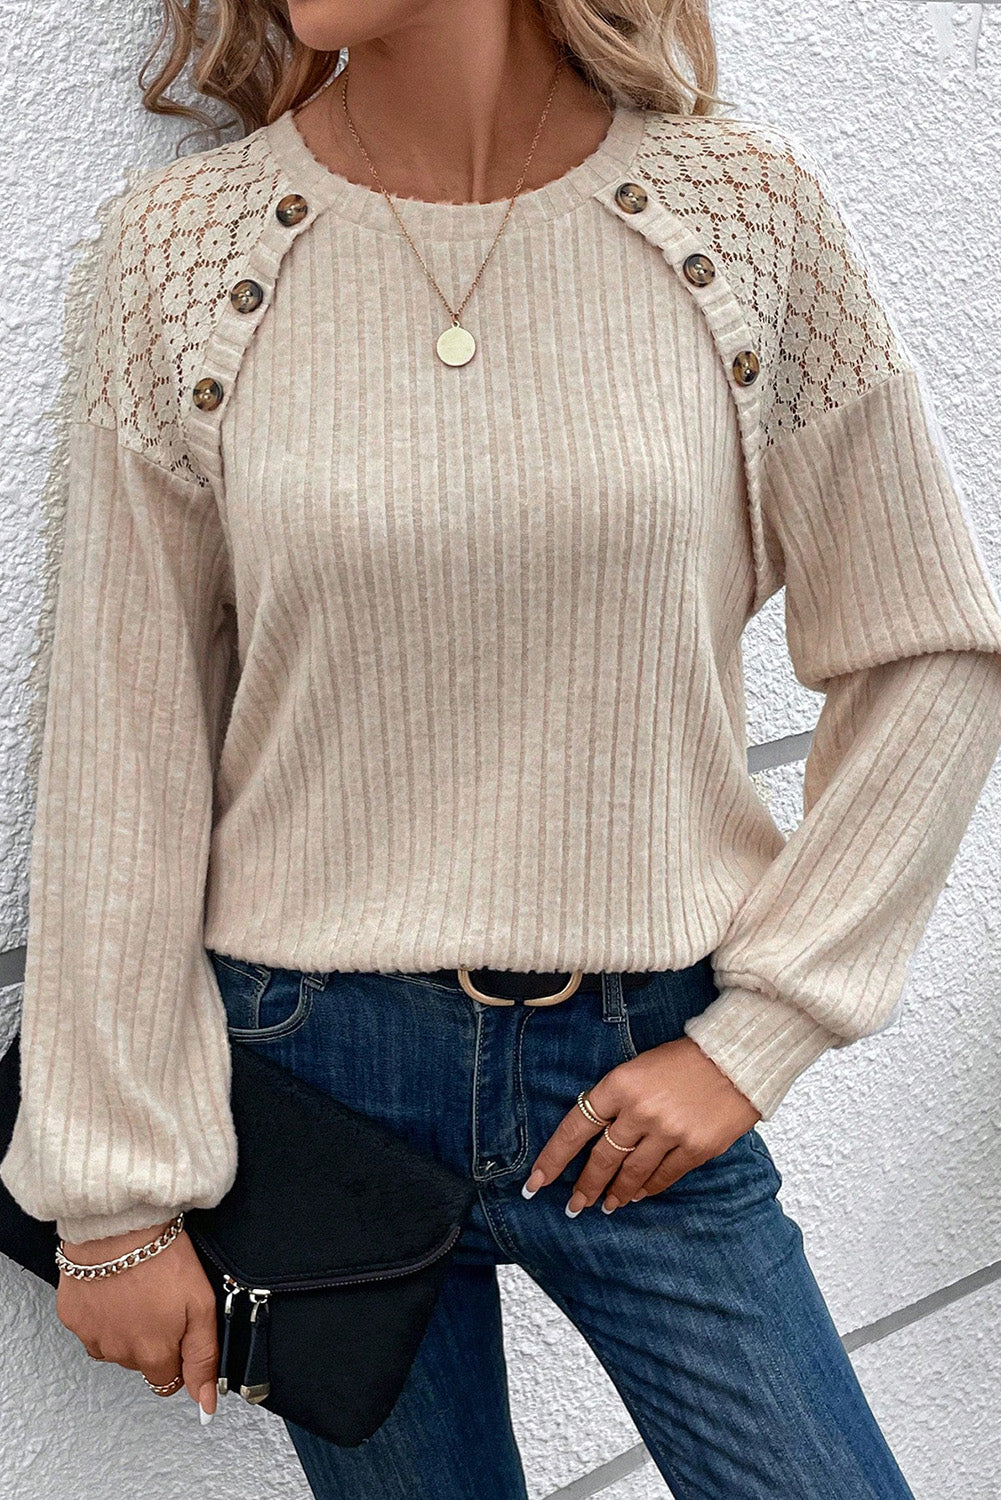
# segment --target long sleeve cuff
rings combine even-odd
[[[183,1205],[166,1208],[150,1204],[138,1204],[114,1214],[106,1215],[94,1215],[78,1218],[56,1218],[56,1228],[58,1236],[70,1243],[80,1243],[149,1228],[152,1239],[152,1228],[174,1218]]]
[[[765,1119],[769,1119],[796,1078],[830,1047],[842,1046],[846,1040],[819,1023],[799,1007],[749,989],[726,987],[703,1011],[687,1020],[683,1029],[746,1096]]]

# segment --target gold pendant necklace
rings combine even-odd
[[[477,345],[472,333],[461,324],[461,316],[508,221],[513,205],[520,193],[543,125],[547,116],[565,58],[561,56],[557,64],[547,100],[536,130],[519,182],[509,203],[497,233],[464,299],[457,309],[453,309],[445,297],[408,232],[391,197],[383,185],[373,163],[359,137],[347,109],[347,79],[350,63],[344,69],[344,83],[341,93],[342,102],[347,123],[398,223],[404,235],[416,254],[428,278],[451,315],[451,325],[442,332],[435,343],[436,352],[443,363],[450,366],[463,366],[473,358]]]

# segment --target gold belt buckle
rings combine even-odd
[[[526,1006],[546,1006],[561,1002],[574,993],[579,986],[582,978],[583,970],[574,970],[566,985],[559,991],[552,994],[533,998],[527,997],[522,1000]],[[508,997],[491,996],[479,990],[470,979],[468,968],[458,967],[457,972],[461,986],[470,997],[492,1005],[505,1006],[513,1006],[516,1002],[514,998]]]

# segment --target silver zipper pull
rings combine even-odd
[[[232,1321],[234,1297],[244,1288],[227,1273],[223,1273],[223,1280],[227,1295],[224,1306],[224,1331],[217,1383],[217,1390],[220,1395],[228,1394],[229,1386],[227,1369],[230,1341],[230,1330]]]
[[[249,1349],[240,1394],[251,1403],[257,1403],[264,1400],[270,1392],[268,1335],[269,1321],[268,1299],[272,1292],[266,1288],[250,1288],[249,1294],[252,1307],[250,1319],[251,1333]]]

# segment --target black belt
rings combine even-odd
[[[569,972],[518,971],[482,968],[469,970],[469,976],[477,988],[489,994],[505,998],[532,998],[557,992],[567,984],[571,976]],[[432,971],[422,976],[463,992],[456,968]],[[619,974],[624,989],[631,989],[649,982],[655,975],[650,971],[626,971]],[[583,972],[576,992],[601,992],[601,972]]]

